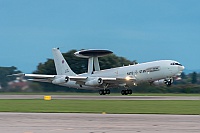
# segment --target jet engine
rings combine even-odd
[[[100,78],[94,78],[96,79],[92,79],[86,82],[85,81],[85,85],[90,86],[98,86],[102,84],[103,84],[103,80]]]
[[[59,77],[61,78],[57,78],[52,81],[53,84],[60,84],[65,83],[69,81],[69,77]]]

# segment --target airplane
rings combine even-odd
[[[98,89],[100,95],[110,94],[110,88],[119,87],[125,87],[121,90],[121,94],[124,95],[132,94],[132,90],[127,88],[134,86],[142,83],[147,82],[154,85],[165,85],[170,86],[173,82],[173,78],[179,76],[183,71],[185,67],[178,62],[173,60],[161,60],[132,65],[113,68],[109,69],[101,70],[99,64],[98,57],[104,56],[112,53],[111,51],[107,50],[91,49],[87,50],[83,50],[75,52],[74,54],[79,57],[88,58],[88,72],[80,74],[74,73],[67,63],[59,49],[60,48],[53,48],[52,50],[54,58],[54,61],[56,69],[57,75],[30,74],[23,74],[24,77],[33,77],[27,80],[33,81],[53,83],[54,84],[69,87],[80,89]]]

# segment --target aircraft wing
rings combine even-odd
[[[32,78],[27,80],[31,81],[42,82],[54,83],[55,84],[60,84],[65,83],[69,81],[75,81],[76,83],[76,84],[92,86],[99,86],[108,84],[113,85],[117,85],[126,83],[127,84],[131,84],[135,82],[136,82],[136,80],[135,78],[130,76],[124,77],[119,77],[115,78],[109,77],[101,77],[83,76],[75,76],[57,75],[51,75],[33,74],[27,74],[22,73],[18,74],[13,74],[13,76],[31,77]]]
[[[36,74],[32,74],[18,73],[20,74],[16,74],[8,75],[9,76],[13,76],[26,77],[30,77],[34,79],[27,79],[30,81],[45,82],[49,82],[49,83],[53,81],[56,75],[48,75]]]
[[[86,83],[91,81],[92,82],[95,81],[94,82],[96,81],[99,82],[99,85],[104,84],[104,85],[107,84],[113,84],[111,85],[115,84],[116,85],[125,83],[127,84],[136,82],[136,79],[132,77],[119,78],[105,77],[94,77],[78,76],[68,76],[69,80],[72,81],[76,81],[77,84],[83,84],[81,85],[88,84]],[[91,86],[92,86],[92,84],[91,82]],[[95,85],[97,85],[96,83]]]
[[[105,83],[117,84],[128,83],[132,83],[136,81],[136,79],[131,77],[119,78],[120,77],[116,78],[102,78]]]
[[[22,76],[27,77],[40,78],[46,79],[51,78],[55,78],[56,75],[49,75],[35,74],[25,74]]]
[[[76,81],[78,84],[78,82],[82,82],[84,83],[88,77],[78,76],[73,76],[57,75],[50,75],[34,74],[24,74],[25,77],[31,77],[34,79],[28,79],[29,81],[44,82],[48,82],[50,83],[54,80],[64,78],[65,81],[66,79],[66,83],[68,80],[72,81]],[[60,84],[59,82],[58,84]]]
[[[125,82],[130,81],[135,81],[136,79],[132,77],[119,78],[105,77],[94,77],[80,76],[68,76],[70,80],[75,81],[83,81],[90,78],[100,78],[104,81],[110,82],[117,81],[121,81]]]
[[[43,82],[51,83],[55,77],[57,75],[49,75],[35,74],[24,74],[24,77],[30,77],[34,79],[27,79],[30,81]]]
[[[19,74],[6,75],[9,76],[13,76],[26,77],[40,78],[53,78],[57,75],[50,75],[36,74],[29,74],[21,73],[17,73]]]

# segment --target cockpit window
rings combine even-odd
[[[182,66],[180,63],[174,62],[169,65],[175,65]]]
[[[183,66],[180,64],[180,63],[175,63],[175,65]]]

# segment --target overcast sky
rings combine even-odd
[[[188,69],[200,69],[200,1],[198,0],[0,0],[0,58],[0,66],[15,66],[20,70],[27,73],[32,73],[40,62],[45,62],[47,58],[52,58],[51,48],[60,46],[61,52],[66,52],[72,49],[108,49],[112,51],[118,56],[122,56],[130,60],[136,60],[141,63],[148,61],[164,59],[171,59],[179,61],[182,64]]]

